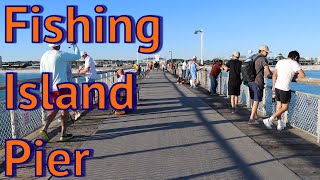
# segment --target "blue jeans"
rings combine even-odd
[[[211,85],[211,90],[210,88],[211,95],[212,95],[216,94],[217,84],[218,86],[217,82],[217,78],[214,77],[210,75]]]
[[[182,70],[182,78],[184,78],[185,80],[186,70]]]
[[[186,72],[185,77],[184,77],[187,82],[189,82],[189,80],[190,70],[188,69],[186,69]]]

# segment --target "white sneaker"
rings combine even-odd
[[[285,122],[281,120],[278,120],[277,130],[280,131],[284,129],[285,127]]]
[[[81,113],[79,112],[77,113],[75,113],[75,120],[77,120],[81,115]]]
[[[268,128],[266,129],[272,129],[272,123],[270,122],[270,118],[266,118],[268,119],[264,119],[263,121],[264,125]]]

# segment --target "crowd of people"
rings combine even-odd
[[[285,122],[281,120],[281,115],[288,110],[291,97],[290,83],[294,77],[305,77],[305,73],[301,68],[299,64],[300,54],[296,51],[292,51],[288,54],[288,58],[280,61],[276,65],[273,74],[268,66],[267,57],[270,52],[269,47],[264,45],[260,47],[258,53],[250,57],[245,61],[239,61],[240,52],[233,52],[231,60],[224,64],[222,60],[215,61],[212,67],[209,75],[211,83],[210,94],[213,96],[218,95],[216,90],[218,84],[217,79],[222,71],[229,73],[228,86],[228,93],[231,98],[231,112],[236,114],[238,105],[241,84],[243,83],[249,87],[250,95],[252,102],[252,107],[251,114],[248,121],[249,125],[259,124],[258,120],[257,111],[259,104],[263,98],[264,81],[265,71],[272,80],[272,90],[277,102],[277,108],[275,113],[270,117],[263,120],[264,125],[270,130],[275,121],[278,121],[276,129],[281,130],[285,128]],[[51,96],[53,103],[59,95],[70,94],[65,90],[59,90],[56,84],[68,82],[73,82],[73,78],[71,69],[70,62],[78,60],[82,57],[85,61],[85,65],[78,69],[78,74],[84,74],[87,83],[94,83],[97,78],[97,72],[93,58],[84,51],[80,51],[76,44],[73,44],[74,53],[69,53],[60,51],[61,44],[50,44],[50,50],[44,53],[40,62],[40,73],[52,73],[52,91]],[[197,63],[197,57],[195,56],[189,61],[182,61],[181,66],[182,71],[177,80],[178,84],[190,83],[190,88],[197,88],[197,71],[204,68]],[[61,110],[61,134],[60,141],[67,141],[74,136],[67,133],[67,122],[70,116],[68,110]],[[47,132],[50,125],[55,118],[59,110],[54,110],[49,112],[44,126],[39,133],[40,137],[48,141],[49,137]],[[161,68],[164,72],[167,68],[166,64],[155,63],[149,63],[149,68],[157,71]],[[124,70],[120,69],[117,71],[118,77],[118,82],[125,82]],[[118,115],[122,115],[126,113],[125,111],[115,110],[114,114]],[[125,100],[125,93],[121,92],[119,97],[121,102]],[[77,120],[81,115],[80,111],[73,111]],[[94,92],[92,92],[89,99],[93,100],[92,105],[95,103],[94,96]],[[171,63],[167,64],[172,69],[179,65]],[[141,73],[140,65],[136,73]]]
[[[230,96],[231,106],[231,112],[236,113],[237,111],[241,86],[243,84],[248,86],[252,103],[251,115],[248,119],[248,124],[251,125],[259,124],[257,112],[259,105],[263,98],[263,91],[265,87],[265,76],[272,79],[272,92],[277,104],[276,112],[269,118],[263,120],[264,125],[269,129],[272,129],[272,125],[274,125],[277,120],[277,128],[279,131],[285,129],[285,122],[281,119],[281,115],[288,110],[289,105],[291,98],[291,94],[290,83],[294,77],[298,77],[302,78],[306,76],[299,64],[300,54],[296,51],[291,51],[288,55],[288,59],[280,60],[276,65],[273,73],[270,69],[267,61],[267,57],[270,52],[269,47],[264,45],[259,48],[258,53],[251,56],[244,61],[240,61],[240,52],[234,52],[232,55],[232,59],[225,64],[220,60],[215,61],[211,68],[209,76],[211,81],[210,92],[211,96],[217,95],[217,86],[218,84],[217,79],[221,72],[229,72],[228,85],[228,95]],[[195,55],[189,62],[184,61],[181,68],[182,72],[177,80],[177,84],[190,83],[190,88],[197,88],[197,72],[200,68],[196,61]]]

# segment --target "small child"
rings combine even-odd
[[[177,84],[184,84],[184,79],[183,81],[182,75],[180,75],[177,80]]]

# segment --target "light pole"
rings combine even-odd
[[[197,30],[193,33],[196,34],[200,33],[201,41],[200,40],[201,46],[200,44],[201,54],[200,58],[201,62],[200,62],[202,66],[203,64],[203,35],[204,31],[202,30]]]
[[[171,53],[171,64],[172,62],[172,51],[168,51]]]
[[[137,48],[137,55],[136,53],[137,57],[137,58],[136,62],[138,66],[139,64],[139,52]]]

